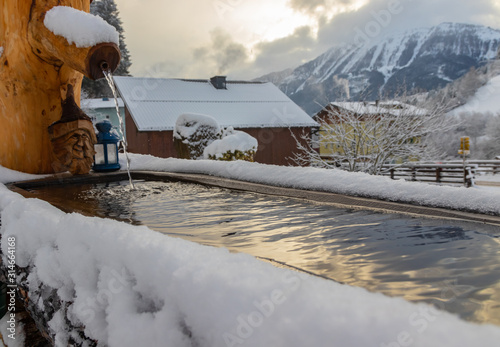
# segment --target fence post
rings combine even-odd
[[[437,183],[441,183],[442,172],[442,168],[441,167],[437,167],[439,168],[436,168],[436,181]]]
[[[475,170],[471,167],[473,166],[468,166],[464,168],[464,186],[468,188],[474,186],[474,178]]]
[[[464,162],[464,166],[463,169],[464,173],[462,174],[464,174],[463,179],[464,177],[464,186],[467,187],[468,187],[468,179],[467,181],[468,172],[467,168]]]
[[[392,168],[390,170],[390,175],[391,179],[394,179],[394,174],[395,170],[396,169]]]

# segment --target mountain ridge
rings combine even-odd
[[[463,76],[472,68],[480,67],[498,56],[498,49],[500,45],[500,30],[478,25],[448,22],[429,28],[417,28],[385,35],[364,45],[344,44],[334,46],[318,57],[292,70],[285,70],[260,77],[256,80],[273,82],[286,94],[307,112],[312,115],[330,101],[339,100],[374,100],[385,96],[392,97],[403,89],[408,92],[439,89]]]

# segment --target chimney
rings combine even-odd
[[[227,89],[226,86],[226,76],[215,76],[211,78],[210,81],[215,88],[218,89]]]

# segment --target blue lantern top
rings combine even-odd
[[[118,143],[120,140],[119,136],[113,133],[111,133],[112,126],[111,122],[107,120],[104,120],[97,123],[96,122],[96,127],[99,132],[97,135],[97,142],[100,143]]]

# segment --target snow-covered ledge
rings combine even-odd
[[[447,346],[496,345],[500,338],[500,327],[467,323],[452,315],[425,304],[413,304],[399,298],[392,298],[305,274],[275,267],[244,254],[233,254],[224,249],[203,246],[155,232],[145,227],[134,226],[115,221],[64,213],[44,201],[23,198],[0,184],[1,239],[15,238],[17,264],[29,277],[18,276],[18,284],[26,286],[34,309],[48,320],[48,329],[57,345],[66,345],[69,339],[83,345],[85,339],[98,341],[98,345],[106,346],[274,346]],[[270,173],[262,174],[264,166],[257,164],[164,160],[134,155],[131,167],[185,172],[202,171],[206,173],[251,178],[259,171],[259,177],[267,176],[269,180],[290,184],[293,177],[303,182],[311,181],[309,168],[300,176],[301,168],[288,168],[293,174],[283,176],[283,167],[265,167]],[[11,178],[24,179],[32,178],[10,172]],[[7,245],[2,242],[4,264]],[[60,301],[55,304],[48,299],[55,297]],[[271,174],[281,175],[273,179]]]
[[[16,241],[16,263],[30,274],[26,279],[18,277],[19,285],[26,285],[37,310],[49,318],[48,327],[57,345],[67,345],[68,338],[82,344],[81,330],[87,338],[108,346],[271,346],[389,346],[400,345],[425,346],[469,346],[474,345],[495,346],[500,338],[500,327],[467,323],[454,316],[424,304],[415,304],[289,270],[280,269],[244,254],[231,254],[227,250],[203,246],[155,232],[145,227],[133,226],[115,221],[64,213],[43,201],[24,198],[0,185],[1,234],[3,240],[13,236]],[[61,302],[48,306],[42,300],[55,293]],[[7,246],[3,241],[2,250],[5,256]]]

